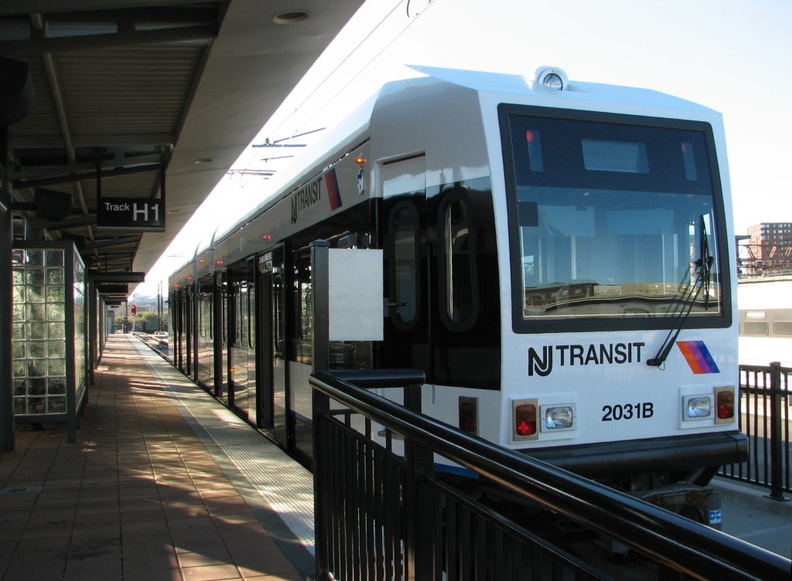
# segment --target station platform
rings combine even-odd
[[[67,443],[66,425],[51,424],[33,432],[27,424],[17,426],[15,451],[0,454],[0,580],[133,581],[137,580],[206,581],[243,579],[301,581],[313,576],[313,486],[311,474],[251,426],[196,386],[153,351],[131,335],[111,335],[108,341],[74,444]],[[787,558],[792,552],[792,503],[768,499],[766,490],[717,478],[713,486],[723,495],[723,531]]]
[[[104,581],[117,580],[147,580],[200,581],[244,579],[302,581],[313,574],[313,487],[311,474],[212,397],[196,387],[167,362],[131,335],[111,335],[90,391],[75,444],[68,444],[65,425],[49,424],[34,432],[25,424],[17,425],[14,451],[0,454],[0,579]]]

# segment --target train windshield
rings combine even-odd
[[[501,120],[510,208],[510,233],[516,324],[564,319],[621,320],[656,319],[661,327],[681,314],[700,321],[722,317],[724,309],[721,259],[723,222],[713,143],[709,124],[649,119],[587,113],[584,119],[561,111],[554,117],[530,114],[537,109],[501,106]]]

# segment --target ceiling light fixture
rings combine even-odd
[[[307,20],[310,16],[309,12],[303,11],[293,11],[291,12],[285,12],[277,15],[273,17],[273,22],[277,24],[293,24]]]

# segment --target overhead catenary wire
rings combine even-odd
[[[364,72],[368,70],[377,59],[401,37],[426,11],[419,12],[413,17],[409,18],[409,8],[410,0],[406,0],[397,4],[372,28],[370,32],[361,39],[324,77],[314,88],[314,89],[299,102],[290,114],[281,121],[277,127],[271,133],[276,134],[290,119],[330,82],[331,78],[374,36],[397,11],[401,5],[406,3],[409,22],[377,52],[371,56],[363,66],[347,80],[345,87],[338,90],[323,102],[325,106],[338,98],[348,84],[359,78]],[[319,115],[319,110],[305,121],[305,126]],[[439,0],[430,0],[427,5],[427,9],[437,4]]]
[[[348,86],[368,71],[382,54],[386,51],[424,14],[428,8],[436,4],[440,0],[427,0],[426,9],[416,13],[402,29],[388,40],[377,52],[372,54],[358,70],[345,80],[342,87],[326,98],[322,102],[310,116],[301,122],[298,129],[292,129],[290,136],[279,138],[268,137],[264,145],[252,144],[249,149],[264,147],[272,147],[295,138],[318,133],[325,129],[324,123],[322,127],[305,130],[299,129],[308,126],[327,109],[329,104],[335,102]],[[392,22],[394,17],[403,18],[399,13],[400,7],[406,4],[404,0],[397,3],[359,40],[346,53],[313,87],[277,124],[273,129],[267,132],[272,136],[276,135],[294,119],[295,115],[306,107],[334,78],[353,57],[365,50],[366,45],[388,22]],[[252,169],[256,159],[249,155],[245,161],[238,160],[237,167],[229,171],[228,176],[236,169]],[[303,147],[303,145],[290,145],[281,145],[283,147]],[[275,158],[269,157],[267,163]],[[263,161],[260,157],[257,161]]]

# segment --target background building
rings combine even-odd
[[[738,264],[741,276],[763,276],[787,274],[792,274],[792,222],[775,222],[773,223],[762,223],[748,227],[748,237],[738,237]]]

